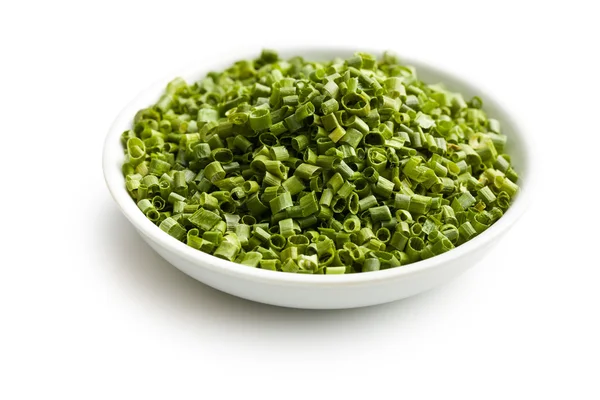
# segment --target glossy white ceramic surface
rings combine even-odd
[[[511,155],[514,167],[519,172],[521,191],[511,207],[500,220],[478,237],[442,255],[402,267],[381,271],[348,275],[298,275],[252,268],[226,261],[198,251],[172,238],[148,220],[139,210],[126,191],[121,170],[123,158],[120,136],[124,130],[130,129],[133,117],[138,110],[156,102],[168,81],[175,76],[182,76],[190,83],[202,77],[209,71],[222,69],[239,59],[253,58],[255,54],[243,54],[233,59],[209,61],[199,64],[193,69],[173,74],[141,92],[118,116],[110,129],[105,142],[103,158],[103,166],[106,183],[113,197],[123,213],[149,245],[170,263],[193,278],[222,291],[250,300],[287,307],[318,309],[333,309],[359,307],[384,303],[412,296],[448,281],[477,263],[485,254],[508,230],[522,214],[527,204],[532,174],[530,149],[525,134],[489,93],[483,93],[463,80],[430,66],[401,56],[402,61],[416,67],[419,78],[428,83],[444,82],[449,89],[463,93],[467,97],[480,94],[484,101],[484,108],[490,116],[501,121],[504,134],[508,135],[507,153]],[[335,57],[347,58],[354,53],[349,49],[322,49],[298,48],[280,52],[282,58],[299,55],[312,60],[326,60]],[[369,51],[379,55],[381,51]]]

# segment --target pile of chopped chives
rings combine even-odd
[[[477,96],[466,102],[461,94],[450,92],[441,85],[428,85],[418,79],[414,68],[400,64],[394,56],[386,53],[380,61],[370,54],[358,53],[346,60],[336,59],[326,62],[309,62],[297,57],[282,61],[274,51],[264,50],[258,59],[237,62],[223,72],[212,72],[192,86],[179,77],[171,81],[156,104],[136,113],[132,129],[124,132],[121,138],[127,156],[123,168],[128,191],[146,217],[175,239],[214,256],[251,267],[295,273],[338,274],[373,271],[397,267],[439,255],[479,235],[504,214],[518,190],[518,178],[504,149],[506,142],[498,121],[487,117]]]

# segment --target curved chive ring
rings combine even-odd
[[[349,93],[343,96],[341,100],[341,103],[345,110],[352,115],[363,117],[368,115],[371,110],[370,102],[370,98],[364,93],[352,92],[354,93]]]

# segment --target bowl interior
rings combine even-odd
[[[155,103],[163,92],[167,83],[176,76],[181,76],[189,82],[193,82],[202,78],[210,71],[221,70],[238,60],[256,57],[256,53],[225,60],[198,64],[194,67],[178,71],[160,80],[139,94],[117,117],[110,129],[105,142],[103,158],[103,164],[105,179],[112,195],[124,214],[140,232],[153,241],[166,247],[202,267],[214,269],[225,274],[244,275],[250,279],[261,279],[310,283],[324,283],[370,281],[388,278],[392,275],[415,273],[420,270],[443,264],[446,261],[459,257],[492,240],[512,225],[525,209],[529,192],[529,182],[531,178],[529,146],[525,136],[513,120],[488,93],[483,92],[465,81],[433,67],[408,58],[400,57],[403,63],[416,67],[419,78],[427,83],[444,83],[449,90],[460,92],[467,98],[477,95],[483,99],[484,109],[490,117],[496,118],[501,122],[503,133],[509,136],[505,151],[511,155],[512,163],[520,177],[519,181],[520,191],[514,202],[504,216],[482,234],[462,245],[441,255],[402,267],[363,274],[338,275],[330,276],[288,274],[279,272],[250,268],[217,258],[193,249],[171,237],[144,217],[126,191],[121,170],[124,154],[120,142],[120,136],[123,131],[131,128],[133,117],[138,110]],[[336,57],[347,58],[354,54],[354,50],[344,49],[291,49],[279,52],[282,58],[286,58],[299,55],[309,60],[322,61]],[[382,51],[367,51],[379,56]]]

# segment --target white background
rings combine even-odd
[[[3,1],[0,5],[0,201],[2,221],[0,251],[0,399],[106,399],[329,398],[600,399],[599,259],[600,113],[599,15],[591,1],[547,2],[344,2],[141,2]],[[208,288],[177,271],[150,250],[113,204],[102,178],[101,153],[105,132],[120,109],[140,90],[171,71],[200,59],[230,58],[266,47],[283,48],[287,45],[354,45],[357,49],[386,48],[463,75],[505,104],[535,141],[537,184],[531,208],[499,245],[479,265],[448,285],[404,301],[365,309],[323,312],[282,309],[244,301]]]

